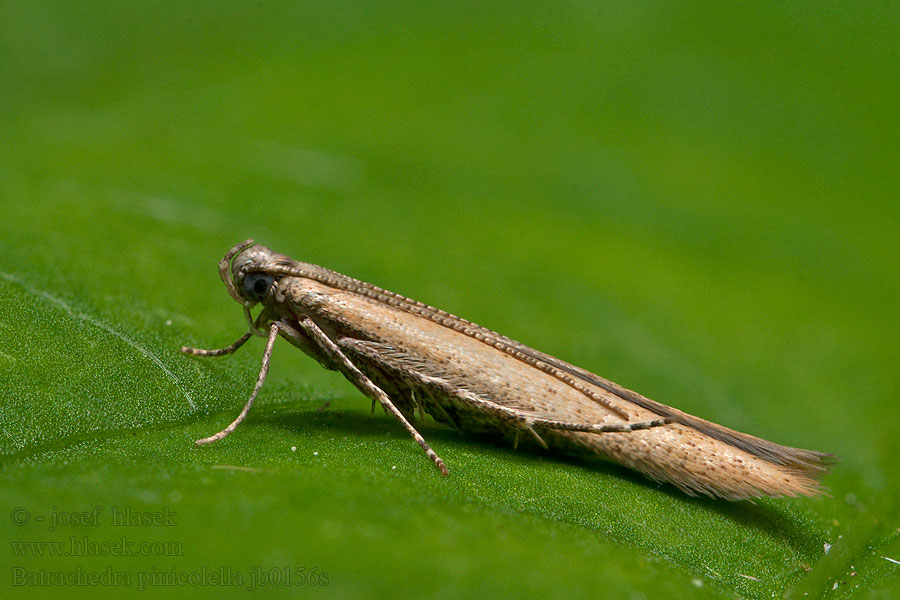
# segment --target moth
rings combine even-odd
[[[247,239],[230,249],[219,264],[219,274],[232,298],[242,305],[250,330],[229,346],[214,351],[182,347],[184,353],[200,356],[220,356],[233,353],[255,334],[268,338],[255,387],[239,416],[222,431],[196,442],[197,446],[215,442],[232,433],[246,417],[265,380],[274,344],[279,336],[318,361],[324,368],[340,372],[375,404],[394,416],[445,476],[450,471],[411,422],[422,422],[426,413],[436,421],[465,431],[507,441],[515,447],[521,442],[564,452],[605,458],[672,485],[690,495],[700,494],[734,500],[758,496],[812,496],[822,491],[818,481],[834,460],[830,454],[784,446],[727,428],[654,401],[599,376],[447,312],[313,264],[297,261]],[[250,311],[257,305],[262,307],[255,319]]]

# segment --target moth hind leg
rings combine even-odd
[[[539,425],[544,428],[562,431],[567,431],[591,433],[626,433],[648,429],[662,426],[675,422],[669,418],[661,417],[661,418],[632,423],[620,423],[599,425],[595,424],[578,423],[574,423],[549,419],[534,419],[531,423]]]
[[[442,397],[454,398],[473,411],[493,418],[500,429],[513,428],[513,446],[518,445],[520,431],[531,435],[545,450],[549,446],[536,429],[604,434],[609,433],[626,433],[668,425],[672,420],[664,417],[633,423],[592,424],[571,422],[550,418],[545,415],[501,405],[480,394],[450,382],[426,362],[412,354],[382,343],[342,338],[338,344],[346,351],[378,365],[382,371],[390,371],[401,377],[414,380],[424,389],[438,391]],[[435,402],[435,409],[440,409],[459,429],[466,429],[449,408],[455,408],[455,405],[442,406],[440,402]]]

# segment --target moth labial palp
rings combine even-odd
[[[238,350],[254,333],[268,338],[256,386],[239,417],[222,431],[196,443],[208,444],[229,435],[245,417],[264,383],[275,340],[279,335],[327,368],[340,372],[364,394],[398,420],[445,476],[450,471],[410,422],[429,413],[436,421],[473,433],[509,440],[515,447],[526,441],[549,449],[605,458],[639,471],[654,480],[668,482],[691,495],[702,494],[734,500],[756,496],[813,495],[822,492],[818,480],[834,459],[829,454],[785,446],[720,426],[649,399],[601,377],[449,313],[314,264],[297,261],[248,240],[233,247],[219,263],[219,273],[230,295],[243,306],[251,330],[227,348],[211,351],[182,348],[183,352],[199,356],[222,356]],[[250,310],[259,303],[261,311],[254,320]]]

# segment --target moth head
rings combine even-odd
[[[278,265],[280,256],[265,246],[254,244],[252,240],[247,240],[232,248],[221,261],[219,267],[220,275],[230,294],[235,300],[247,307],[264,301],[272,291],[277,277],[270,272]]]

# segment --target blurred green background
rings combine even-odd
[[[900,553],[900,497],[898,416],[900,51],[898,3],[510,3],[476,4],[220,2],[31,2],[0,4],[0,531],[4,595],[114,596],[143,587],[155,596],[235,595],[248,586],[267,596],[545,596],[641,598],[897,597]],[[268,381],[247,422],[223,443],[196,450],[191,441],[219,430],[238,413],[254,383],[263,344],[257,340],[233,357],[203,360],[178,355],[180,344],[221,348],[244,332],[242,314],[216,277],[216,262],[232,244],[249,236],[300,260],[318,263],[452,311],[691,413],[783,443],[839,454],[827,497],[731,503],[689,497],[614,466],[597,466],[475,441],[431,423],[421,430],[452,470],[444,480],[400,427],[341,379],[281,342]],[[170,525],[114,526],[113,510],[170,517]]]

